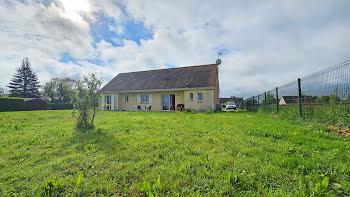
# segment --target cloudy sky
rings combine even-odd
[[[0,0],[0,83],[2,87],[8,85],[10,78],[24,57],[28,57],[42,84],[50,78],[67,76],[78,78],[90,72],[97,72],[103,79],[105,83],[119,73],[124,72],[215,63],[217,52],[222,52],[222,63],[219,67],[220,87],[220,97],[232,95],[246,97],[256,94],[320,70],[349,58],[350,50],[350,1],[346,0],[320,0],[261,1],[255,0],[250,1],[218,0],[214,1],[200,0],[115,0]]]

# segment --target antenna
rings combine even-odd
[[[217,57],[216,64],[219,65],[220,65],[222,61],[221,60],[219,57],[222,56],[222,53],[220,52],[217,53]]]
[[[221,52],[217,52],[217,54],[218,60],[221,55],[222,57],[222,53]]]

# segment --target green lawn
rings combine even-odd
[[[321,126],[305,124],[295,124],[256,113],[243,112],[202,114],[179,113],[111,112],[98,112],[96,122],[96,131],[80,132],[74,130],[75,121],[72,117],[71,111],[34,111],[32,112],[0,112],[0,196],[9,196],[17,194],[24,196],[42,195],[63,196],[71,195],[82,196],[158,196],[252,196],[271,195],[282,196],[335,195],[342,196],[350,195],[350,138],[325,132]]]

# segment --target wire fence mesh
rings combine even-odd
[[[295,118],[312,119],[327,124],[344,126],[349,127],[350,125],[350,61],[347,60],[323,70],[299,79],[257,95],[247,98],[241,103],[241,107],[250,111],[273,112],[285,118]]]

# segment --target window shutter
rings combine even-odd
[[[137,95],[137,103],[140,103],[141,101],[141,96],[139,95]]]
[[[111,97],[111,110],[114,110],[115,108],[114,103],[115,105],[114,100],[115,96],[113,94]]]
[[[153,95],[149,95],[149,103],[153,103]]]
[[[104,110],[104,105],[105,97],[103,95],[101,98],[101,110]]]

